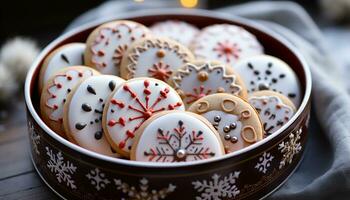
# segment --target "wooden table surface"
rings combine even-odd
[[[44,183],[37,174],[31,161],[29,150],[29,141],[26,124],[26,114],[25,107],[23,102],[15,103],[15,108],[5,121],[0,122],[0,200],[24,199],[28,200],[33,199],[37,200],[46,199],[59,199]]]

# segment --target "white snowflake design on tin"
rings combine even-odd
[[[33,151],[37,153],[36,154],[40,155],[39,148],[38,150],[38,146],[40,143],[40,136],[35,130],[34,125],[30,120],[28,123],[30,137],[32,141]]]
[[[176,186],[170,183],[167,188],[163,188],[159,190],[151,189],[150,191],[148,181],[146,178],[144,178],[140,180],[139,189],[135,189],[137,188],[128,184],[119,179],[114,179],[114,182],[117,187],[117,190],[121,190],[124,194],[127,194],[128,198],[126,199],[135,200],[157,200],[164,199],[171,193],[175,191],[176,187]],[[125,198],[122,198],[122,200],[125,200]]]
[[[300,140],[301,136],[300,136],[302,132],[302,127],[295,132],[290,134],[289,136],[289,140],[285,142],[285,141],[279,144],[278,148],[283,155],[283,156],[280,162],[279,169],[281,169],[288,164],[291,164],[295,155],[297,155],[302,149],[302,145],[301,147]]]
[[[101,172],[100,169],[96,168],[92,170],[85,176],[90,180],[91,185],[94,186],[97,191],[99,191],[104,188],[111,182],[106,178],[106,177],[105,173]]]
[[[192,182],[194,189],[198,191],[197,192],[201,193],[200,196],[196,196],[196,200],[220,200],[224,198],[235,198],[240,192],[236,185],[236,180],[238,179],[241,172],[240,171],[236,171],[221,178],[220,179],[221,175],[215,174],[212,176],[210,181],[205,180]]]
[[[76,171],[77,167],[73,165],[73,163],[66,161],[65,160],[61,152],[59,151],[56,155],[49,147],[45,147],[47,153],[45,153],[49,156],[49,160],[47,162],[47,166],[50,170],[56,177],[59,183],[63,183],[62,182],[66,183],[66,186],[71,188],[72,189],[77,189],[75,182],[72,178],[72,176]]]
[[[266,173],[268,169],[271,165],[271,163],[274,158],[274,156],[273,156],[269,153],[264,152],[259,158],[257,163],[255,167],[260,172],[264,174]]]

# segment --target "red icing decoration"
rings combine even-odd
[[[228,63],[229,63],[231,58],[233,58],[238,59],[240,55],[241,50],[238,45],[239,44],[235,43],[231,44],[227,39],[226,41],[217,43],[217,47],[213,48],[213,52],[214,51],[218,53],[218,57],[220,58],[223,56],[225,56],[227,64]]]
[[[151,67],[153,68],[148,69],[148,71],[151,77],[164,81],[168,80],[172,73],[172,72],[169,68],[171,67],[167,64],[162,63],[164,62],[158,62]]]
[[[170,134],[170,131],[163,131],[162,129],[158,129],[157,135],[158,145],[160,146],[152,147],[148,150],[150,151],[145,151],[144,154],[148,159],[148,161],[162,162],[166,162],[168,157],[172,157],[171,162],[179,162],[186,161],[187,156],[192,156],[196,160],[200,160],[215,156],[215,153],[211,151],[209,147],[203,147],[204,145],[202,142],[204,138],[202,137],[203,131],[198,131],[192,130],[191,134],[189,135],[184,126],[182,121],[179,121],[177,126]],[[185,155],[180,158],[176,153],[180,150],[185,151]],[[189,141],[187,145],[185,145],[185,141]],[[189,148],[195,146],[197,148]]]
[[[170,91],[169,88],[165,88],[159,92],[159,96],[158,97],[153,103],[154,104],[150,104],[149,100],[149,96],[150,94],[151,96],[152,92],[149,88],[149,84],[150,86],[149,80],[145,80],[144,83],[144,87],[143,93],[145,94],[144,101],[141,101],[141,100],[137,95],[129,86],[125,84],[122,89],[130,94],[129,95],[136,101],[138,107],[132,105],[128,105],[127,108],[134,111],[139,114],[136,116],[130,117],[129,116],[128,121],[138,120],[142,120],[135,126],[133,130],[129,130],[125,131],[126,137],[121,143],[123,143],[125,148],[125,144],[129,139],[134,137],[134,133],[142,124],[145,121],[153,115],[153,114],[167,109],[172,110],[182,105],[182,103],[178,102],[174,104],[168,104],[167,106],[156,109],[155,107],[163,100],[167,98]],[[111,103],[120,107],[118,108],[123,108],[124,104],[119,101],[115,99],[111,99]],[[116,121],[111,119],[108,123],[109,126],[114,126],[115,124],[119,124],[121,123],[116,123]],[[125,122],[124,125],[125,127]]]
[[[204,86],[202,85],[198,88],[193,88],[193,92],[195,93],[191,94],[193,93],[187,93],[184,95],[190,99],[185,103],[190,104],[203,97],[210,94],[212,90],[210,89],[209,88],[206,92]]]

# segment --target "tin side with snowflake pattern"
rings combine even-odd
[[[200,27],[220,23],[228,23],[242,26],[255,35],[267,51],[267,53],[280,58],[288,63],[298,75],[304,94],[303,100],[299,109],[295,115],[284,128],[265,139],[244,149],[222,157],[196,162],[158,165],[160,163],[145,163],[111,158],[86,150],[63,139],[48,128],[39,117],[38,110],[37,78],[43,59],[52,51],[63,44],[71,42],[84,42],[91,31],[101,23],[96,23],[83,26],[63,35],[45,48],[28,73],[25,89],[25,93],[32,160],[39,174],[46,184],[62,198],[73,199],[131,199],[201,199],[205,200],[218,199],[260,199],[269,194],[281,185],[292,173],[296,168],[302,157],[305,147],[310,108],[311,79],[309,69],[297,50],[282,38],[266,28],[247,20],[230,16],[226,16],[213,12],[197,10],[164,10],[144,13],[130,14],[122,19],[130,19],[148,25],[168,19],[175,19],[187,21]]]

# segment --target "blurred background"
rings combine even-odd
[[[33,1],[11,0],[0,6],[1,12],[1,17],[0,44],[8,39],[18,35],[25,36],[29,36],[37,40],[41,47],[59,35],[70,22],[78,16],[86,11],[99,5],[106,1],[100,0],[71,0],[49,1],[39,0]],[[326,32],[327,28],[337,26],[340,30],[349,26],[350,12],[350,0],[294,0],[306,8],[313,18]],[[162,0],[174,6],[179,6],[201,8],[214,9],[241,3],[250,2],[247,0]],[[137,6],[151,0],[123,0],[133,2]]]

